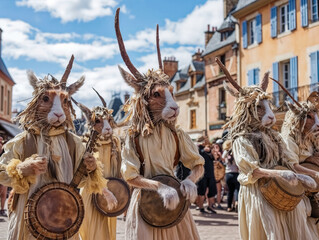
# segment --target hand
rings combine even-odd
[[[94,171],[97,167],[96,160],[92,154],[87,152],[86,152],[83,157],[85,166],[87,167],[85,168],[89,171]]]
[[[23,176],[39,175],[46,172],[47,170],[48,162],[46,158],[47,157],[41,157],[36,155],[32,155],[32,156],[24,160],[26,161],[23,162],[18,164],[17,166],[17,170],[21,172]]]
[[[157,191],[163,200],[164,206],[166,208],[169,210],[174,210],[177,206],[179,203],[179,197],[177,191],[173,188],[169,186],[164,184],[160,184]]]
[[[187,178],[181,182],[181,184],[180,189],[183,195],[184,196],[185,196],[187,200],[190,200],[190,202],[194,203],[197,197],[197,188],[196,184],[191,181],[191,180]]]
[[[117,207],[118,203],[117,199],[116,198],[113,193],[106,188],[105,187],[102,191],[102,192],[104,198],[107,202],[107,206],[108,210],[111,210]]]
[[[315,189],[317,188],[317,184],[315,180],[309,176],[302,174],[296,174],[296,175],[298,179],[303,185],[305,188],[310,189]]]

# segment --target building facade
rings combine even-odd
[[[318,63],[319,41],[317,36],[319,36],[319,8],[318,1],[298,0],[282,0],[278,1],[254,0],[239,0],[237,7],[232,15],[238,19],[240,30],[240,67],[239,72],[241,85],[245,86],[254,84],[258,84],[265,72],[270,71],[272,77],[278,80],[292,93],[294,97],[300,101],[305,100],[312,90],[316,90],[319,79],[319,67]],[[285,100],[289,99],[279,87],[271,81],[267,91],[273,92],[274,101],[274,105],[284,112],[277,112],[277,119],[282,120],[285,109]]]
[[[177,70],[178,64],[175,58],[166,58],[164,61],[164,72],[169,75],[176,70],[174,75],[171,75],[171,83],[174,88],[174,93],[176,101],[180,108],[180,114],[178,118],[177,123],[183,130],[189,134],[192,139],[196,141],[199,137],[206,135],[207,125],[207,97],[205,85],[205,69],[204,62],[201,56],[202,52],[199,49],[192,57],[191,62],[183,68]],[[165,72],[168,68],[171,72]]]

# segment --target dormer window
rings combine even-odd
[[[224,41],[229,37],[230,33],[231,32],[225,31],[227,32],[221,32],[221,41]]]

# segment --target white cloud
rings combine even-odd
[[[16,2],[17,6],[24,6],[32,8],[36,11],[46,11],[50,13],[52,17],[60,18],[63,23],[68,22],[76,20],[86,22],[91,21],[99,17],[107,16],[112,15],[112,9],[118,4],[117,0],[21,0]]]

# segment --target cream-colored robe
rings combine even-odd
[[[303,163],[308,157],[313,156],[315,149],[313,145],[311,143],[307,144],[306,149],[300,148],[295,142],[292,137],[288,136],[290,137],[283,139],[286,143],[288,149],[294,157],[295,158],[299,160],[299,163]],[[317,220],[317,219],[310,217],[311,215],[311,210],[312,212],[310,201],[309,199],[306,195],[303,199],[303,202],[305,207],[303,212],[302,213],[304,217],[304,219],[307,219],[308,226],[312,231],[316,233],[316,239],[319,239],[319,224],[316,224]]]
[[[140,189],[136,188],[133,192],[127,215],[125,230],[126,239],[133,240],[172,240],[186,240],[199,239],[199,235],[190,211],[187,212],[184,218],[180,223],[173,227],[166,229],[155,228],[144,222],[139,213],[138,208],[138,203],[140,196]],[[145,166],[144,177],[149,178],[161,174],[166,174],[174,177],[174,158],[176,151],[176,145],[174,137],[170,129],[162,124],[155,127],[153,134],[147,137],[139,136],[139,141],[145,162]],[[179,150],[181,155],[180,159],[185,166],[192,170],[197,165],[203,165],[204,161],[198,152],[197,148],[191,140],[189,136],[180,129],[177,129],[177,134],[179,141]],[[130,180],[139,176],[140,162],[137,156],[132,138],[127,137],[122,152],[122,164],[121,169],[122,175],[125,180]]]
[[[20,193],[16,208],[9,216],[8,239],[11,240],[30,240],[35,239],[31,234],[24,222],[24,218],[23,214],[28,197],[36,191],[36,189],[48,183],[56,181],[50,177],[48,173],[42,174],[37,177],[34,184],[30,184],[19,186],[19,183],[14,183],[13,179],[9,177],[8,172],[4,170],[6,166],[8,166],[12,160],[18,160],[25,161],[22,159],[24,148],[24,142],[27,132],[24,131],[8,142],[4,147],[5,153],[1,156],[0,163],[0,184],[13,187],[13,189],[19,189],[16,193]],[[57,160],[55,164],[57,172],[58,181],[69,183],[71,182],[73,175],[81,160],[85,150],[85,148],[80,138],[73,134],[72,135],[77,149],[75,162],[77,166],[73,166],[73,162],[70,156],[67,143],[64,136],[65,129],[59,128],[49,132],[49,134],[51,141],[52,152],[48,152],[47,147],[43,142],[38,134],[36,137],[37,147],[37,151],[39,155],[44,156],[54,155]],[[76,234],[70,239],[79,239],[78,233]]]
[[[92,195],[88,193],[85,189],[81,189],[81,195],[82,195],[85,208],[85,215],[80,230],[80,235],[82,240],[116,240],[116,217],[107,217],[101,214],[95,207],[92,203]],[[119,138],[114,136],[107,141],[98,141],[98,143],[102,145],[98,149],[98,151],[93,155],[104,165],[103,170],[103,177],[120,177],[119,174],[121,163],[121,147]],[[118,157],[113,159],[111,158],[112,142],[116,145],[116,148],[118,153]]]
[[[247,138],[240,136],[234,142],[232,147],[235,160],[239,168],[240,172],[238,179],[241,185],[238,199],[239,207],[239,211],[238,215],[239,219],[240,237],[245,240],[262,240],[266,239],[271,240],[308,239],[318,239],[316,235],[307,225],[307,221],[303,213],[309,206],[303,200],[298,204],[295,210],[288,212],[280,211],[271,206],[263,197],[258,185],[258,179],[253,176],[253,171],[260,167],[258,161],[259,157],[252,144]],[[290,157],[289,155],[289,164],[293,164],[297,160]],[[273,166],[277,163],[278,160],[274,159]]]

